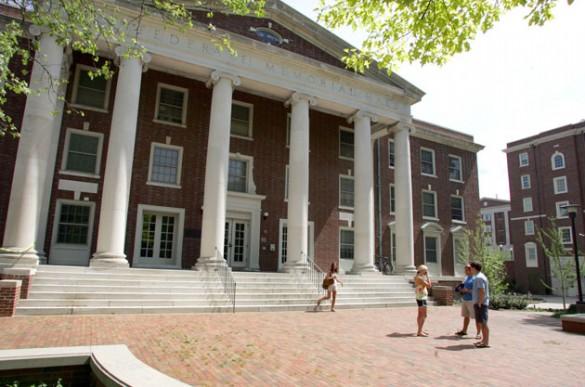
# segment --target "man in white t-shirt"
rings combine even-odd
[[[474,344],[478,348],[485,348],[489,347],[489,332],[488,321],[489,299],[489,282],[486,276],[481,272],[482,266],[480,262],[473,262],[470,264],[472,273],[475,277],[472,290],[472,300],[474,304],[474,307],[476,323],[480,325],[482,334],[482,340]]]

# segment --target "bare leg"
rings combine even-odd
[[[317,300],[317,303],[315,307],[315,310],[319,307],[321,302],[330,298],[331,296],[331,292],[329,291],[328,290],[326,295],[322,297]]]
[[[482,343],[487,346],[489,345],[489,328],[487,322],[486,322],[482,324]]]
[[[466,333],[467,333],[468,327],[470,322],[470,318],[468,317],[464,317],[463,323],[463,327],[461,331],[459,332]]]
[[[331,310],[332,312],[335,311],[336,294],[337,293],[336,291],[332,291],[332,297]]]
[[[427,335],[423,330],[424,323],[426,319],[427,312],[426,307],[423,306],[418,308],[417,322],[418,328],[417,332],[417,336],[427,336]]]
[[[481,324],[476,321],[476,337],[479,336],[480,336],[481,330]]]

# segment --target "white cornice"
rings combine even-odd
[[[582,127],[574,129],[570,129],[562,132],[553,134],[539,138],[534,139],[521,144],[514,145],[503,150],[506,153],[510,153],[529,148],[534,145],[534,146],[567,137],[575,136],[583,134],[585,131],[585,125]]]
[[[413,136],[434,142],[460,149],[476,153],[485,148],[484,146],[476,143],[453,137],[445,135],[439,132],[432,129],[416,126],[416,130]]]

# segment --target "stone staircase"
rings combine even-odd
[[[232,305],[225,293],[221,282],[216,273],[184,270],[128,269],[99,269],[83,267],[40,265],[33,280],[28,299],[19,301],[17,315],[83,314],[186,313],[232,312]],[[312,310],[318,295],[315,286],[301,276],[283,273],[233,272],[237,285],[236,312],[259,311]],[[338,293],[337,308],[387,307],[413,305],[413,288],[404,277],[376,275],[342,276],[345,285]],[[329,306],[324,303],[321,308]]]

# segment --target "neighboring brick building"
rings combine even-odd
[[[511,237],[514,247],[514,278],[516,286],[519,290],[540,293],[549,292],[543,283],[551,284],[551,270],[550,263],[537,241],[538,229],[549,226],[549,219],[553,219],[566,245],[568,258],[572,256],[572,242],[574,237],[571,232],[569,219],[566,213],[561,207],[569,203],[577,203],[584,209],[585,165],[585,121],[546,131],[508,144],[506,148],[511,202],[510,222]],[[582,210],[576,215],[577,242],[582,250],[585,240],[582,236],[585,224]],[[571,289],[570,293],[575,294],[575,289]]]
[[[12,175],[22,177],[0,196],[0,234],[13,253],[0,255],[0,263],[33,265],[40,260],[50,264],[168,268],[212,267],[226,263],[234,269],[270,271],[293,270],[306,264],[307,255],[323,267],[340,260],[345,268],[354,272],[372,271],[375,255],[393,256],[398,270],[407,271],[426,261],[435,273],[448,276],[461,271],[454,260],[456,240],[479,212],[476,152],[481,149],[470,136],[411,118],[409,109],[424,93],[395,74],[391,77],[374,69],[363,76],[345,70],[338,58],[346,43],[279,1],[270,1],[265,19],[220,14],[214,21],[218,29],[230,30],[237,57],[218,51],[209,43],[214,34],[201,26],[182,33],[161,29],[154,18],[144,18],[141,36],[152,58],[146,73],[138,59],[122,59],[118,73],[110,80],[88,78],[91,61],[77,53],[59,60],[64,53],[47,35],[41,35],[41,50],[56,56],[70,82],[64,96],[85,114],[46,115],[43,129],[53,137],[38,143],[28,106],[43,107],[47,112],[60,109],[30,96],[25,105],[11,98],[10,109],[21,108],[24,116],[22,139],[0,139],[3,167],[0,183],[9,187]],[[394,184],[396,194],[391,212],[390,184]],[[391,229],[403,234],[391,243]]]

